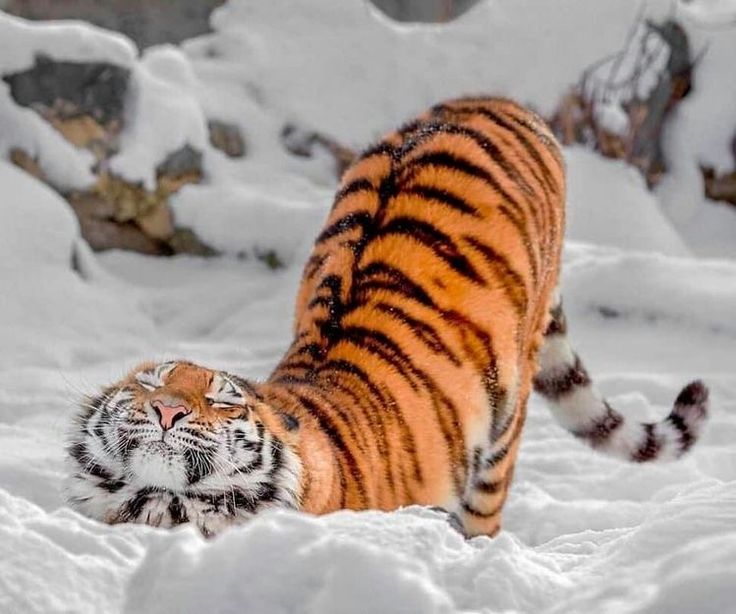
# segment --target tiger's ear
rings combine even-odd
[[[295,443],[299,438],[300,422],[298,418],[285,411],[280,408],[262,402],[258,402],[253,405],[253,413],[264,425],[270,432],[288,443]]]
[[[300,425],[299,420],[295,417],[282,411],[277,411],[278,416],[280,417],[286,429],[291,432],[298,430]]]

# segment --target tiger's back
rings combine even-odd
[[[332,484],[305,485],[303,499],[305,510],[388,508],[414,503],[438,505],[461,515],[466,532],[491,534],[497,530],[500,510],[509,484],[551,296],[557,281],[564,220],[564,169],[558,146],[544,123],[532,113],[505,99],[460,99],[436,107],[373,146],[346,172],[329,217],[306,266],[297,301],[295,341],[264,389],[310,424],[310,414],[318,416],[313,428],[327,434],[337,453]]]

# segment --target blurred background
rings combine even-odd
[[[195,2],[172,2],[165,0],[114,0],[101,1],[89,0],[0,0],[0,9],[10,14],[33,20],[68,19],[81,19],[102,27],[120,32],[131,38],[142,49],[155,44],[168,43],[179,43],[184,40],[209,31],[209,15],[214,9],[223,4],[225,0],[202,0]],[[466,11],[479,0],[369,0],[378,8],[393,19],[406,22],[447,22]]]

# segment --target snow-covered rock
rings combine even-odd
[[[86,361],[119,355],[141,343],[151,332],[151,323],[132,297],[112,295],[87,283],[73,268],[79,235],[77,222],[67,203],[50,189],[15,167],[0,160],[0,272],[4,289],[0,297],[0,369],[24,366],[62,366],[81,360]],[[83,245],[80,254],[86,253]]]

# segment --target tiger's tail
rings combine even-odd
[[[539,355],[540,369],[534,380],[534,389],[548,401],[553,415],[559,424],[598,451],[634,462],[673,460],[687,452],[697,440],[708,413],[708,389],[702,381],[694,381],[685,386],[678,395],[668,416],[659,422],[645,423],[633,422],[611,407],[595,388],[588,373],[568,341],[566,320],[558,291],[549,310],[551,317]]]

